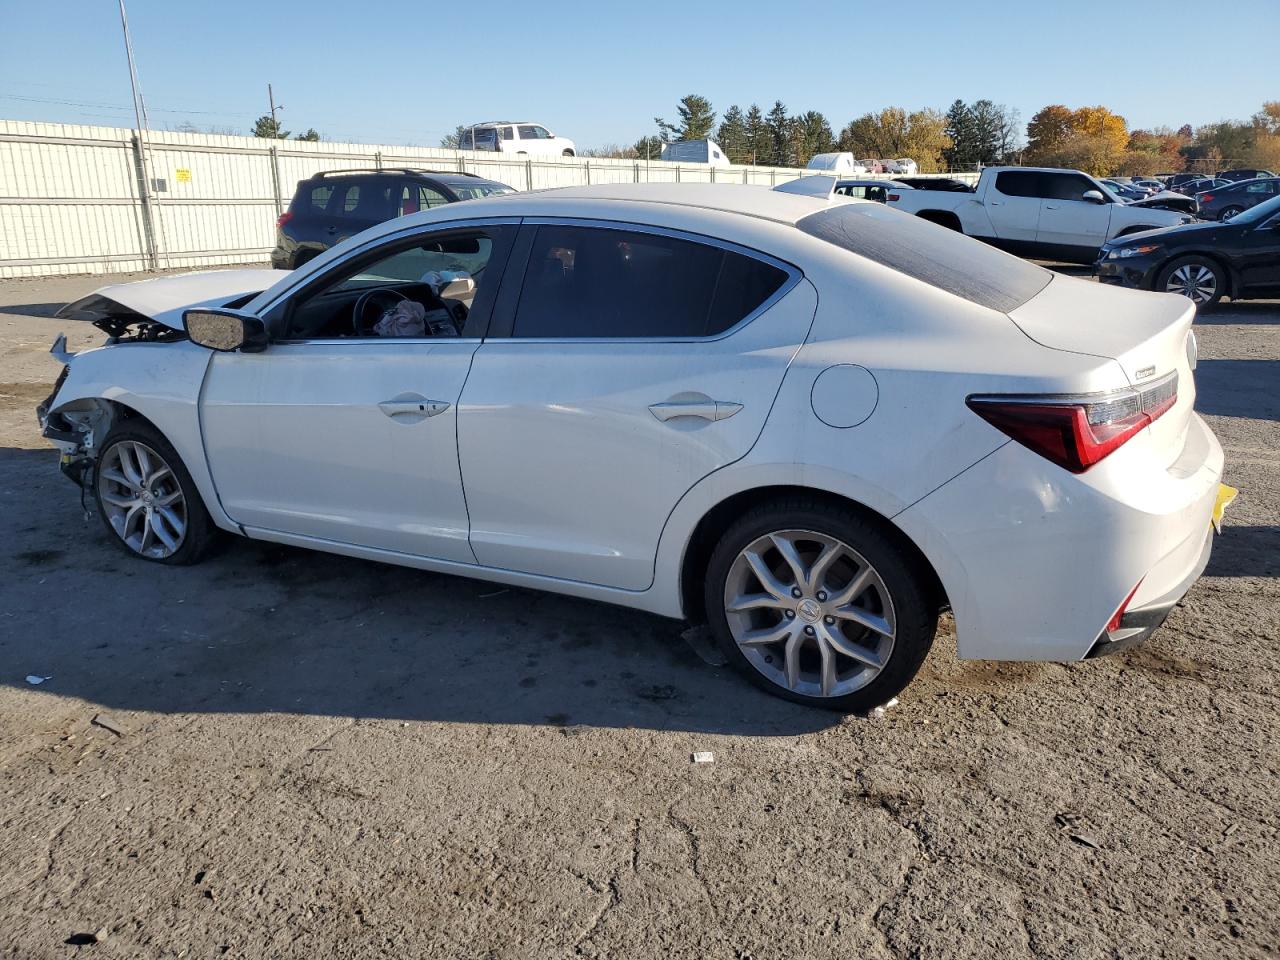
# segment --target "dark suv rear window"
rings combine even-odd
[[[801,219],[796,226],[806,233],[974,303],[1003,312],[1014,310],[1045,288],[1053,276],[1052,272],[959,233],[875,203],[843,203]]]

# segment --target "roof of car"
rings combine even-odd
[[[827,208],[829,201],[824,198],[776,192],[768,187],[736,184],[647,183],[643,184],[607,184],[569,187],[510,195],[502,200],[524,199],[528,201],[561,200],[580,200],[624,201],[686,206],[750,216],[786,224],[793,224],[811,214]],[[836,202],[862,202],[842,199]]]

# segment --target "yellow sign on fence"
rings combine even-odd
[[[177,168],[175,171],[175,181],[179,183],[190,183],[192,178],[191,175],[191,170],[188,168]]]

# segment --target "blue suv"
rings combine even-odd
[[[277,220],[277,245],[271,255],[272,267],[291,271],[336,244],[380,222],[448,203],[515,192],[510,186],[472,174],[440,172],[402,168],[384,170],[338,170],[324,171],[300,182],[288,209]]]

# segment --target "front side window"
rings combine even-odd
[[[1261,182],[1250,184],[1246,187],[1246,192],[1253,194],[1269,194],[1274,192],[1272,181],[1261,181]]]
[[[520,139],[537,139],[538,137],[536,130],[537,128],[531,125],[522,125],[518,127]]]
[[[1041,173],[1041,196],[1047,199],[1077,201],[1084,201],[1083,194],[1087,191],[1092,190],[1097,191],[1097,186],[1088,178],[1075,174]]]
[[[783,269],[743,254],[703,243],[666,236],[593,227],[547,225],[538,227],[530,254],[512,334],[520,338],[679,338],[712,336],[723,332],[753,313],[781,287],[788,277]]]
[[[499,277],[489,269],[497,251],[503,249],[507,227],[487,227],[455,230],[410,241],[402,239],[387,244],[381,253],[366,255],[334,269],[316,285],[304,291],[286,308],[285,337],[289,339],[364,337],[434,337],[463,335],[472,312],[483,303],[485,310],[495,295]]]

